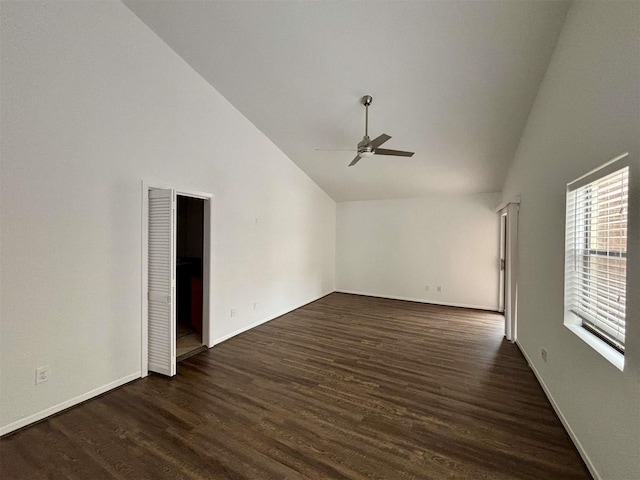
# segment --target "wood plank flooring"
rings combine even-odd
[[[141,379],[0,440],[0,479],[24,479],[425,479],[587,479],[591,478],[517,347],[502,339],[502,316],[484,312],[335,293],[181,362],[173,379],[154,375]]]

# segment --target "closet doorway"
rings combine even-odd
[[[177,362],[212,346],[210,335],[211,311],[211,255],[212,195],[209,194],[143,184],[143,290],[142,341],[142,376],[146,376],[149,371],[171,376],[176,374]]]
[[[202,306],[203,292],[204,225],[204,209],[205,199],[177,195],[176,268],[176,361],[180,361],[206,348],[202,336],[202,328],[203,310]]]

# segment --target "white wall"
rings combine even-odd
[[[640,2],[575,2],[570,10],[555,52],[533,108],[504,188],[504,201],[520,193],[522,197],[519,220],[519,342],[582,451],[596,478],[627,480],[640,478],[640,288],[640,236],[637,229],[640,216],[637,209],[631,220],[636,222],[629,241],[629,274],[625,371],[621,372],[563,326],[564,214],[565,184],[623,152],[629,151],[637,169],[640,152]],[[548,350],[548,362],[541,361],[540,352],[542,346]]]
[[[141,368],[141,181],[171,183],[181,188],[214,193],[215,208],[213,333],[218,340],[260,321],[295,308],[334,290],[335,204],[277,148],[119,2],[2,2],[1,285],[1,345],[0,424],[5,432],[24,421],[138,376]],[[35,368],[44,365],[52,367],[49,382],[35,386]],[[230,308],[237,309],[237,317],[230,318]]]
[[[494,209],[500,201],[499,193],[474,195],[338,203],[337,211],[336,256],[336,285],[338,291],[494,310],[498,310],[499,270],[499,218]],[[439,285],[443,287],[440,294],[435,287]],[[426,292],[425,285],[431,286]]]

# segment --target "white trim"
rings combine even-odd
[[[595,480],[602,480],[601,476],[585,450],[563,414],[542,378],[519,341],[514,342],[518,347],[536,377],[552,407],[560,420],[590,472]]]
[[[160,181],[149,181],[143,180],[143,184],[146,184],[148,188],[161,189],[170,189],[175,190],[176,194],[179,195],[188,196],[196,198],[206,199],[213,198],[213,194],[207,192],[195,190],[188,188],[182,188],[172,183],[168,183]]]
[[[506,309],[506,289],[507,285],[506,281],[507,273],[506,267],[507,253],[507,212],[500,212],[499,219],[499,228],[500,230],[499,235],[500,241],[499,248],[499,280],[498,303],[498,311],[504,314]]]
[[[521,200],[520,196],[517,196],[516,199],[507,202],[503,202],[496,207],[494,211],[498,213],[502,210],[509,205],[513,204],[516,205],[520,205],[521,201]]]
[[[46,418],[104,393],[141,377],[141,372],[136,372],[120,379],[92,390],[76,397],[26,417],[0,428],[0,436],[4,435],[21,428]]]
[[[624,153],[582,176],[567,185],[565,206],[564,291],[564,325],[573,333],[622,372],[624,368],[624,355],[611,346],[615,344],[624,350],[625,336],[625,313],[631,309],[623,304],[620,312],[620,296],[626,297],[628,305],[630,296],[624,294],[631,284],[632,270],[628,269],[622,273],[615,269],[604,273],[591,265],[588,259],[595,257],[601,258],[616,254],[616,262],[628,263],[624,256],[631,244],[628,225],[633,216],[629,204],[631,185],[631,166],[629,154]],[[612,234],[623,243],[610,244],[609,239]],[[616,212],[611,212],[612,205],[616,205]],[[609,227],[614,228],[616,233],[609,232]],[[612,293],[613,288],[618,295],[617,299]],[[625,188],[628,196],[625,203]],[[586,329],[587,324],[594,328]],[[627,331],[626,339],[630,338]]]
[[[148,374],[148,281],[147,277],[148,265],[148,196],[149,186],[143,179],[141,192],[142,200],[141,249],[141,255],[142,259],[141,264],[141,324],[141,377],[145,378]]]
[[[214,199],[213,194],[210,198],[204,198],[203,245],[209,248],[204,248],[203,257],[203,302],[202,306],[203,310],[202,339],[203,343],[209,348],[213,346],[213,297],[214,292],[213,285],[213,277],[215,256],[213,251],[214,245],[213,237],[214,231],[214,216],[215,212]]]
[[[415,302],[429,304],[464,308],[482,310],[494,312],[498,312],[496,306],[476,305],[451,302],[442,302],[418,298],[389,295],[384,295],[365,292],[345,290],[336,290],[337,293],[342,293],[389,299]]]
[[[518,223],[520,203],[510,202],[500,212],[501,215],[506,216],[506,249],[505,256],[506,264],[505,268],[504,279],[506,285],[505,292],[504,306],[505,326],[505,338],[514,343],[517,339],[517,289],[518,291],[517,276],[518,242]]]
[[[225,341],[235,336],[245,332],[265,323],[287,314],[302,307],[318,300],[335,292],[328,292],[322,294],[316,298],[306,301],[302,303],[297,306],[287,310],[268,317],[241,328],[233,332],[213,340],[212,342],[212,346],[216,345]]]
[[[598,179],[625,167],[626,166],[630,166],[630,158],[628,158],[624,161],[620,161],[628,157],[630,153],[626,152],[610,160],[605,163],[570,182],[567,185],[567,191],[573,191]]]
[[[619,352],[592,333],[588,331],[579,324],[574,323],[575,314],[569,312],[565,315],[570,318],[564,322],[564,326],[567,328],[579,338],[592,348],[620,371],[624,371],[625,359],[624,355]]]
[[[148,375],[148,371],[144,376],[141,372],[137,372],[127,376],[74,398],[24,418],[0,428],[0,436],[4,435],[21,428],[24,427],[86,401],[139,378]],[[284,315],[333,293],[334,292],[328,292],[302,303],[298,306],[271,316],[219,338],[215,339],[211,339],[211,347],[244,332]]]
[[[214,194],[185,188],[178,188],[171,184],[156,181],[150,182],[142,180],[141,194],[142,198],[142,227],[141,243],[142,255],[141,324],[141,376],[145,378],[148,374],[148,282],[147,278],[148,266],[148,189],[173,189],[177,195],[201,199],[205,200],[205,214],[203,236],[204,251],[203,260],[203,324],[202,341],[209,349],[216,343],[212,337],[213,331],[213,269],[214,255],[213,251],[214,217]]]

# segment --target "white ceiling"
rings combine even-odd
[[[125,4],[178,54],[224,96],[336,201],[363,200],[500,191],[570,3],[562,1],[458,1],[167,1],[125,0]],[[385,133],[393,137],[383,148],[416,151],[412,158],[376,156],[347,168],[356,151],[319,151],[315,149],[354,149],[364,134],[364,108],[359,100],[367,93],[375,97],[370,110],[370,137]]]

